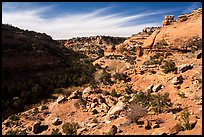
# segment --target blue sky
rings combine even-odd
[[[145,27],[156,26],[161,26],[161,23],[165,15],[174,15],[176,19],[177,16],[185,13],[189,13],[193,10],[203,6],[201,2],[2,2],[2,23],[12,24],[14,26],[21,28],[35,31],[45,33],[52,36],[54,40],[55,39],[66,39],[74,37],[91,36],[99,35],[122,36],[128,37],[140,31]]]

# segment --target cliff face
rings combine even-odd
[[[109,46],[117,45],[125,41],[127,39],[124,37],[120,37],[102,36],[92,36],[90,37],[86,37],[74,38],[67,40],[63,40],[59,41],[60,43],[69,49],[73,49],[73,50],[82,54],[84,54],[88,56],[91,60],[94,60],[98,58],[103,56],[104,52],[104,48],[105,49]]]
[[[163,26],[157,34],[148,38],[147,39],[144,43],[143,46],[145,48],[158,48],[157,45],[159,45],[162,41],[166,43],[167,45],[167,47],[163,47],[165,50],[165,48],[182,50],[186,49],[187,43],[192,40],[194,40],[201,41],[202,37],[202,8],[200,8],[190,13],[192,14],[188,14],[180,15],[177,20],[174,20],[173,17],[175,16],[166,16],[163,22]]]

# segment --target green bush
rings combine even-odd
[[[132,86],[133,85],[130,84],[126,85],[125,90],[124,89],[125,93],[129,94],[134,93],[133,88],[132,90]]]
[[[187,130],[191,130],[192,128],[189,122],[189,118],[190,114],[187,107],[186,106],[181,114],[181,117],[184,123],[184,127],[186,127],[183,129]]]
[[[61,135],[63,134],[59,132],[59,129],[52,129],[52,131],[51,135]]]
[[[163,65],[160,67],[164,70],[162,71],[167,74],[167,73],[171,72],[175,72],[177,69],[175,62],[172,60],[168,60],[170,61],[165,61]]]
[[[48,108],[48,106],[44,105],[42,105],[41,110],[49,109]]]
[[[111,74],[107,72],[104,70],[100,79],[101,81],[102,82],[106,85],[112,84],[111,78]]]
[[[116,91],[115,90],[114,88],[110,94],[111,96],[116,97],[118,96]]]
[[[8,118],[12,121],[16,121],[19,120],[19,116],[18,118],[15,114],[12,115]]]
[[[182,92],[178,92],[178,95],[182,98],[186,98],[185,93]]]
[[[141,105],[142,107],[147,108],[152,108],[150,109],[157,113],[162,113],[165,107],[166,108],[172,106],[171,100],[169,98],[169,93],[167,93],[167,92],[163,94],[158,93],[155,95],[156,94],[152,94],[144,92],[139,92],[134,95],[133,103],[134,102]]]
[[[115,73],[117,74],[113,75],[114,78],[119,80],[119,81],[123,80],[126,81],[128,77],[128,75],[123,73]]]
[[[39,111],[37,107],[35,109],[34,107],[33,114],[35,115],[39,113]]]
[[[69,122],[65,123],[62,125],[63,132],[67,135],[77,135],[77,130],[79,127],[78,123],[73,122],[75,123],[67,123]]]

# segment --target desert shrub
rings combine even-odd
[[[168,108],[168,107],[172,106],[171,100],[169,98],[169,93],[165,92],[167,93],[162,94],[158,93],[156,94],[152,94],[145,92],[139,92],[134,95],[134,97],[133,102],[137,103],[143,107],[146,108],[152,108],[150,109],[157,113],[162,113],[164,109],[164,108]]]
[[[128,94],[134,93],[133,88],[132,90],[132,85],[131,84],[127,84],[125,88],[124,92]]]
[[[49,109],[48,108],[48,106],[44,105],[42,105],[41,110]]]
[[[168,60],[170,61],[165,61],[163,65],[160,67],[164,70],[162,71],[167,74],[168,73],[174,71],[178,70],[177,69],[175,62],[172,60]]]
[[[189,122],[189,118],[190,114],[187,107],[186,106],[181,114],[181,118],[184,123],[184,129],[187,130],[191,130],[192,128]]]
[[[161,94],[158,93],[157,95],[152,95],[151,100],[151,101],[150,105],[154,111],[158,113],[162,113],[164,109],[164,108],[172,106],[172,104],[169,98],[169,93],[165,92],[167,93]]]
[[[100,79],[102,83],[103,81],[103,84],[107,85],[112,84],[111,78],[111,74],[105,71],[104,70]]]
[[[11,129],[5,133],[7,134],[5,135],[27,135],[27,132],[25,130],[21,131],[20,129],[16,129],[16,130]]]
[[[185,93],[181,92],[178,92],[179,97],[184,98],[186,98]]]
[[[65,123],[62,125],[63,132],[67,135],[76,135],[77,134],[77,130],[79,127],[78,123],[72,122],[74,123],[67,123],[69,122]]]
[[[17,132],[12,129],[8,131],[7,130],[6,135],[17,135]]]
[[[142,106],[138,104],[135,102],[131,102],[129,105],[129,110],[126,111],[126,114],[127,118],[131,121],[129,122],[137,123],[140,117],[144,116],[147,112],[147,109],[142,107]]]
[[[168,47],[168,42],[167,44],[166,40],[163,39],[159,41],[152,47],[158,49],[162,49],[166,47],[167,45]]]
[[[52,129],[52,131],[51,135],[61,135],[63,134],[59,132],[59,129]]]
[[[165,58],[169,56],[173,55],[170,51],[166,51],[168,52],[165,52],[164,56]]]
[[[99,113],[95,108],[92,112],[93,116],[94,115]]]
[[[33,114],[35,114],[35,115],[39,113],[39,111],[37,107],[35,109],[34,107]]]
[[[121,81],[122,80],[126,81],[128,77],[128,75],[123,73],[115,73],[117,74],[113,75],[114,78],[120,80]]]
[[[15,114],[12,115],[8,118],[12,121],[16,121],[19,120],[19,116],[18,118]]]
[[[198,50],[202,49],[202,38],[201,38],[198,36],[192,36],[194,37],[190,38],[185,42],[184,43],[182,46],[183,49],[186,50],[192,50],[190,51],[194,53],[197,49]]]
[[[110,94],[111,96],[116,97],[118,96],[116,91],[115,90],[114,88]]]

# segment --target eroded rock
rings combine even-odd
[[[176,85],[179,84],[183,83],[183,77],[181,76],[177,77],[177,76],[172,79],[172,84]]]

